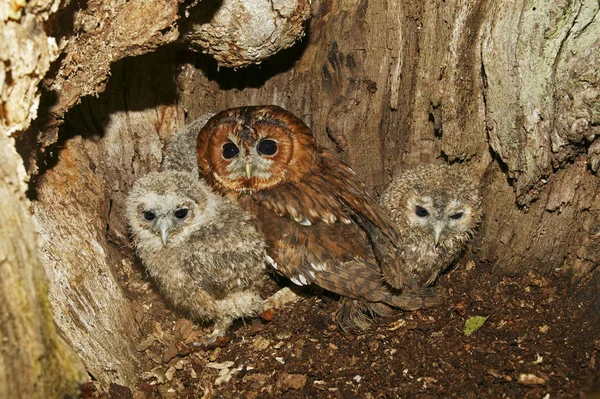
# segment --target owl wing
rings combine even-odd
[[[435,290],[425,289],[418,291],[397,292],[384,284],[379,266],[372,253],[366,233],[356,224],[329,223],[318,223],[308,226],[304,226],[288,218],[282,218],[267,209],[258,207],[256,215],[266,234],[270,245],[269,252],[272,257],[271,266],[298,286],[314,284],[330,291],[346,297],[374,302],[382,302],[395,307],[411,310],[438,304],[439,296]]]
[[[353,170],[341,159],[326,149],[321,149],[317,163],[309,174],[299,182],[291,182],[277,186],[270,190],[258,191],[252,195],[256,203],[267,208],[282,217],[289,217],[304,225],[318,224],[322,221],[328,224],[334,224],[340,221],[346,224],[355,222],[365,230],[371,242],[372,248],[380,268],[379,273],[383,272],[386,280],[393,287],[399,289],[417,286],[416,282],[404,273],[401,259],[396,256],[398,243],[400,235],[394,223],[368,193],[366,188],[356,176]]]
[[[363,216],[362,220],[367,220],[378,228],[395,243],[399,235],[393,222],[369,194],[354,172],[342,159],[325,149],[321,149],[319,156],[311,171],[300,180],[281,184],[271,189],[258,191],[252,194],[254,201],[283,217],[290,217],[303,225],[308,225],[321,221],[332,224],[339,221],[351,224],[353,212]]]

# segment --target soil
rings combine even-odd
[[[120,272],[126,291],[134,301],[136,319],[146,338],[135,348],[147,355],[147,362],[140,366],[140,384],[128,388],[112,383],[107,391],[92,383],[83,386],[83,398],[395,398],[399,397],[416,398],[456,397],[461,398],[533,398],[600,397],[600,303],[596,298],[600,278],[589,278],[575,284],[559,270],[548,276],[542,276],[533,271],[526,276],[510,277],[496,275],[485,265],[463,260],[453,271],[441,276],[437,284],[448,290],[445,306],[411,312],[398,312],[396,316],[375,320],[368,331],[340,331],[333,316],[337,306],[336,298],[326,295],[307,295],[303,301],[257,319],[234,325],[228,338],[211,348],[193,346],[193,342],[211,329],[196,325],[165,305],[137,263],[133,261]],[[488,316],[482,326],[469,335],[465,334],[465,322],[474,316]],[[267,291],[273,292],[278,287],[271,281]]]

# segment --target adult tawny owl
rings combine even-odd
[[[235,203],[215,194],[207,185],[192,174],[185,172],[168,171],[149,173],[135,183],[126,201],[126,212],[137,254],[165,297],[176,307],[188,312],[195,320],[202,322],[215,321],[214,332],[205,338],[209,343],[226,332],[234,319],[255,316],[263,312],[263,301],[255,288],[266,275],[265,262],[267,258],[264,237],[256,228],[251,218]]]
[[[481,199],[478,187],[465,171],[445,165],[432,164],[419,166],[396,176],[380,199],[380,203],[397,225],[400,235],[398,258],[405,264],[404,268],[420,285],[431,285],[441,272],[455,261],[472,235],[481,218],[482,212],[480,206]]]
[[[200,172],[217,192],[236,200],[253,216],[266,236],[269,255],[274,259],[277,271],[298,285],[316,285],[350,299],[344,300],[341,323],[353,324],[357,309],[380,314],[384,304],[405,309],[414,309],[433,304],[439,299],[434,291],[413,292],[410,288],[414,285],[394,263],[393,257],[378,257],[386,261],[380,264],[376,255],[392,253],[398,236],[393,223],[368,193],[353,171],[342,159],[325,149],[317,147],[311,131],[299,118],[278,106],[254,106],[229,109],[219,113],[209,120],[199,133],[196,147]]]

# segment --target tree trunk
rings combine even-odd
[[[0,216],[0,367],[0,398],[30,398],[77,397],[79,384],[87,379],[82,362],[57,334],[48,298],[48,288],[45,273],[38,259],[38,239],[29,209],[30,203],[26,196],[26,172],[10,134],[27,128],[35,117],[39,98],[38,84],[50,66],[50,62],[57,56],[57,45],[40,29],[38,18],[47,18],[52,8],[58,5],[50,1],[40,1],[36,3],[37,13],[20,16],[23,12],[20,5],[4,3],[0,6],[0,65],[0,166],[0,203],[4,206]]]
[[[208,112],[241,105],[278,104],[299,116],[312,128],[319,144],[338,152],[375,194],[382,192],[395,172],[425,162],[440,161],[461,164],[481,181],[484,194],[484,220],[470,250],[479,261],[491,264],[497,273],[523,274],[533,269],[544,273],[558,269],[580,276],[593,274],[600,260],[600,177],[599,105],[600,20],[597,0],[562,2],[462,0],[417,2],[409,0],[313,0],[312,16],[305,40],[258,65],[239,70],[219,69],[213,60],[170,45],[148,54],[115,62],[128,55],[138,55],[175,40],[176,2],[154,2],[144,7],[152,12],[127,19],[134,2],[97,0],[81,11],[74,2],[56,21],[73,18],[73,26],[53,24],[55,34],[68,41],[55,70],[46,78],[40,121],[23,141],[23,148],[40,154],[37,164],[42,170],[35,184],[34,212],[43,240],[41,256],[50,281],[50,298],[59,329],[84,360],[91,374],[102,382],[132,383],[141,357],[133,348],[140,337],[132,302],[123,288],[133,266],[124,219],[123,200],[135,179],[159,166],[172,134],[192,120]],[[149,20],[155,21],[133,45],[133,34]],[[93,15],[104,6],[111,11],[100,21]]]

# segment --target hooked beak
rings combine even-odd
[[[250,163],[246,163],[246,175],[249,180],[252,176],[252,164]]]
[[[441,235],[444,229],[444,228],[443,224],[439,223],[437,223],[434,227],[433,236],[434,234],[434,243],[436,247],[438,246]]]
[[[163,247],[167,245],[170,234],[171,227],[169,222],[165,219],[161,219],[157,221],[157,225],[158,231],[160,234],[163,245]]]

